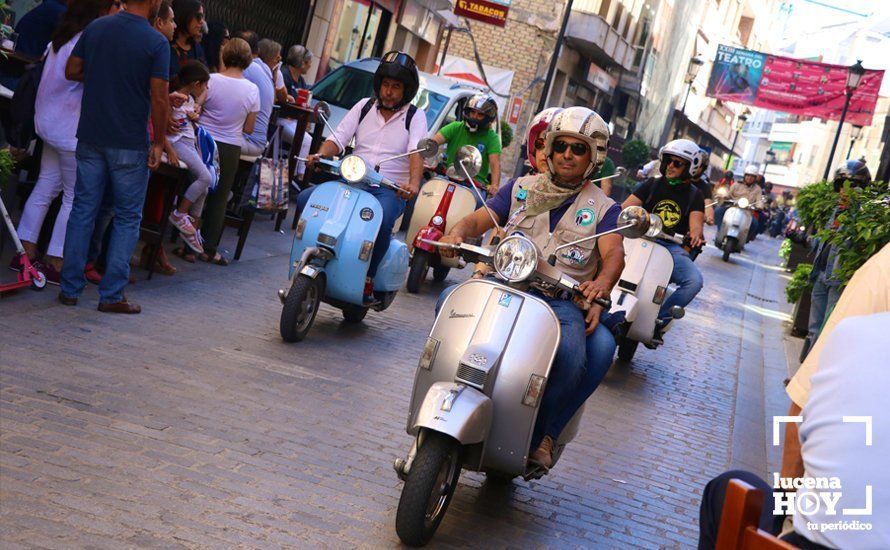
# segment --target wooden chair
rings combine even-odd
[[[746,482],[733,478],[728,484],[717,539],[716,550],[793,550],[795,547],[758,528],[759,521],[764,500],[763,493]]]
[[[232,196],[227,206],[225,221],[225,227],[232,227],[236,229],[238,237],[238,241],[233,259],[239,260],[255,215],[255,209],[247,204],[251,190],[245,188],[255,162],[260,156],[241,155],[237,172],[232,190]],[[278,128],[277,122],[279,113],[279,106],[274,106],[270,116],[267,137],[267,142],[271,141]]]

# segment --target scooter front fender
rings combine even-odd
[[[482,442],[487,439],[492,421],[493,405],[491,399],[478,390],[464,385],[451,382],[437,382],[430,387],[425,396],[414,423],[409,432],[414,435],[424,428],[451,436],[463,445],[468,445]]]
[[[438,255],[438,248],[425,242],[422,242],[423,239],[434,241],[440,240],[443,235],[443,232],[436,228],[431,226],[427,226],[419,230],[414,240],[413,245],[414,249],[420,249],[430,253]]]

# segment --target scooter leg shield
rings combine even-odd
[[[410,433],[415,434],[423,428],[449,435],[464,445],[479,443],[487,438],[492,422],[493,405],[491,399],[479,391],[469,387],[453,383],[437,382],[430,387],[416,416]]]

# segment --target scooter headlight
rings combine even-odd
[[[350,183],[356,183],[361,181],[365,178],[368,169],[367,165],[363,159],[355,155],[350,155],[342,159],[340,167],[340,171],[343,178]]]
[[[746,198],[743,197],[738,200],[738,207],[742,208],[743,209],[748,208],[750,204],[750,201]]]
[[[507,281],[514,283],[524,281],[534,273],[538,262],[538,251],[533,242],[524,236],[515,235],[505,238],[498,246],[494,255],[494,266],[498,275]]]
[[[660,216],[654,214],[650,214],[650,226],[645,235],[648,237],[653,238],[657,236],[662,232],[663,228],[663,222]]]

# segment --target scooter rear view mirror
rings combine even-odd
[[[421,156],[426,159],[431,159],[436,157],[439,153],[439,144],[435,140],[428,138],[424,138],[418,142],[417,147]]]
[[[455,163],[460,164],[470,179],[476,176],[481,171],[482,165],[482,155],[478,149],[469,145],[461,147],[456,156]]]
[[[328,120],[330,116],[331,112],[330,106],[325,101],[318,101],[313,110],[313,113],[316,121],[321,120],[329,133],[329,139],[332,139],[339,147],[341,152],[345,152],[346,149],[336,136],[333,129],[330,125]]]
[[[625,227],[618,232],[624,237],[634,239],[639,238],[646,234],[650,227],[650,214],[641,206],[629,206],[621,211],[617,222],[619,227]]]

